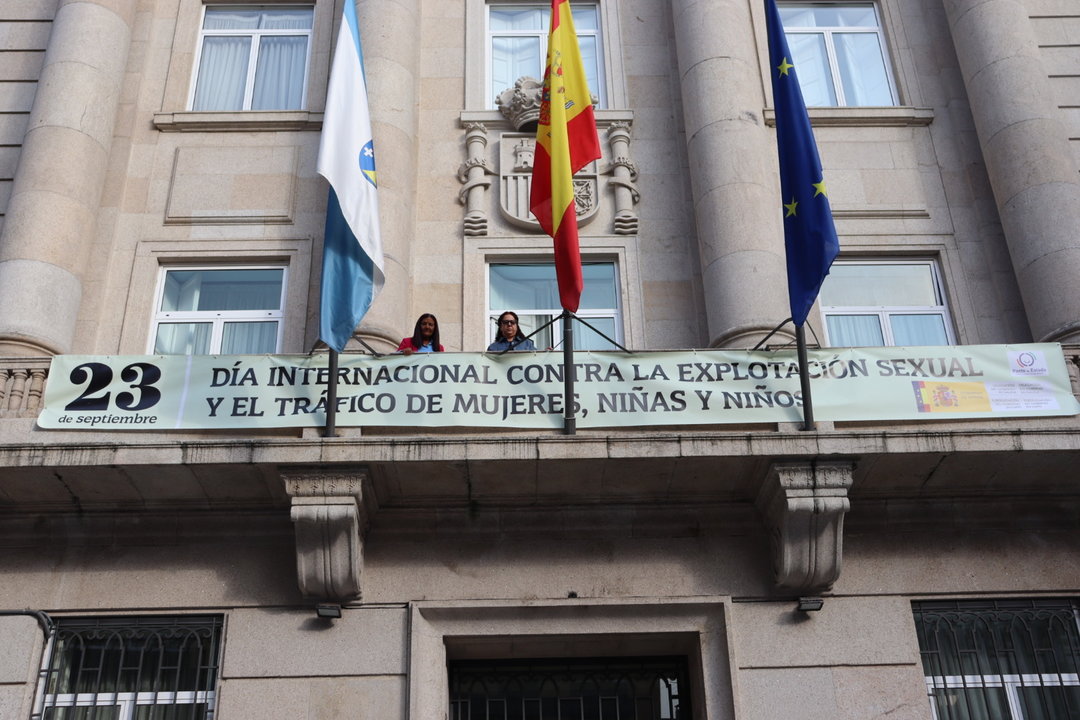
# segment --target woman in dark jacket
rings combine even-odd
[[[517,314],[512,311],[505,311],[500,315],[495,340],[487,349],[490,352],[500,352],[508,350],[527,351],[536,351],[535,346],[531,339],[526,338],[520,329]]]

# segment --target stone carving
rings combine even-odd
[[[539,231],[539,225],[529,209],[535,141],[532,135],[506,132],[502,134],[500,142],[499,179],[499,207],[502,217],[518,228],[535,232]],[[599,208],[599,197],[600,183],[597,162],[591,162],[575,175],[573,183],[576,210],[579,226],[584,226],[594,218]]]
[[[292,503],[290,515],[295,527],[298,585],[305,598],[343,602],[359,598],[362,592],[364,538],[369,522],[371,507],[372,492],[364,487],[369,484],[366,468],[344,468],[334,469],[297,467],[282,469],[281,474]]]
[[[497,107],[510,126],[510,130],[499,133],[498,152],[499,183],[498,204],[500,215],[513,226],[532,233],[540,232],[540,227],[529,209],[535,142],[535,128],[539,118],[543,83],[535,78],[523,77],[496,98]],[[573,181],[575,206],[579,227],[589,224],[596,216],[609,187],[614,201],[613,234],[632,235],[638,232],[639,222],[636,206],[641,200],[636,183],[638,172],[630,154],[632,114],[605,110],[597,120],[598,128],[607,139],[606,160],[592,162],[576,174]],[[466,206],[463,232],[466,236],[487,235],[489,231],[487,208],[492,171],[487,162],[487,129],[478,122],[464,122],[466,160],[459,168],[458,177],[463,186],[459,193],[459,201]]]
[[[496,99],[496,106],[515,130],[521,131],[538,122],[540,113],[543,85],[542,81],[526,76],[518,79],[513,88],[505,89]]]
[[[775,579],[778,589],[799,594],[812,594],[830,589],[841,572],[843,519],[850,506],[847,495],[852,483],[852,462],[829,462],[779,463],[772,465],[755,502],[770,531]]]
[[[630,135],[630,124],[626,122],[616,122],[611,124],[607,132],[611,153],[612,176],[608,181],[614,192],[615,207],[614,232],[619,235],[634,235],[638,229],[638,217],[635,207],[640,200],[640,194],[635,184],[638,174],[637,170],[629,155]]]
[[[488,219],[484,206],[487,190],[492,181],[489,176],[493,174],[487,163],[486,151],[487,145],[487,129],[482,123],[469,123],[466,127],[466,161],[458,169],[458,179],[464,186],[459,192],[459,201],[466,206],[466,213],[463,225],[465,236],[486,236],[488,229]]]

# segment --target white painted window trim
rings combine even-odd
[[[184,692],[130,692],[63,694],[45,694],[44,699],[44,707],[49,709],[67,707],[118,707],[117,720],[132,720],[137,706],[161,706],[203,704],[207,705],[206,719],[211,720],[214,716],[214,710],[216,691],[188,691]]]
[[[878,2],[860,2],[848,4],[869,5],[873,9],[877,24],[875,28],[853,27],[794,27],[784,26],[784,34],[819,34],[824,36],[827,60],[829,65],[833,88],[837,101],[836,106],[814,106],[818,107],[861,107],[848,105],[845,99],[833,37],[835,33],[854,33],[873,34],[878,36],[882,54],[882,59],[889,84],[893,107],[901,104],[890,50],[891,46],[882,19],[882,9]],[[833,2],[818,2],[802,0],[790,0],[777,3],[781,8],[798,6],[829,5],[845,4]]]
[[[493,99],[487,97],[491,83],[490,72],[490,44],[488,28],[488,2],[484,0],[466,0],[466,57],[465,80],[465,111],[493,111],[493,119],[501,116],[494,110]],[[604,93],[601,106],[610,109],[625,109],[628,102],[623,63],[619,13],[619,2],[612,0],[595,0],[599,13],[600,63],[599,73],[603,79]],[[519,4],[534,5],[543,5],[535,0],[493,0],[490,4],[503,5]],[[596,89],[590,89],[593,94],[601,95]],[[546,47],[546,32],[544,41]]]
[[[934,691],[947,689],[952,690],[963,690],[993,688],[1004,688],[1010,712],[1010,720],[1025,720],[1019,696],[1020,688],[1080,686],[1080,675],[1073,673],[1044,673],[1040,674],[938,676],[924,676],[934,720],[939,720],[936,704],[933,700]]]
[[[512,311],[520,316],[557,315],[562,312],[561,308],[521,308],[517,307],[499,308],[491,308],[491,285],[490,266],[500,264],[514,264],[529,265],[544,264],[553,265],[555,259],[551,256],[537,259],[519,258],[510,259],[488,258],[485,270],[485,308],[488,308],[488,322],[489,334],[494,335],[495,321],[503,311]],[[614,339],[618,344],[623,344],[622,298],[619,262],[614,258],[582,256],[582,263],[606,263],[614,266],[614,287],[616,306],[612,308],[579,308],[575,315],[586,320],[595,319],[613,319],[615,328]],[[556,319],[551,330],[553,341],[561,342],[563,327],[561,319]]]
[[[153,317],[147,341],[147,354],[154,354],[158,327],[163,324],[196,323],[212,323],[212,328],[208,354],[220,354],[225,323],[230,321],[253,322],[277,322],[277,329],[274,353],[281,353],[284,335],[285,307],[287,291],[289,284],[289,267],[283,263],[259,264],[203,264],[189,265],[163,265],[160,269],[154,298]],[[276,269],[282,270],[279,306],[276,310],[211,311],[164,311],[160,310],[165,286],[165,280],[168,273],[178,271],[223,270],[253,270]]]
[[[493,340],[492,324],[488,316],[489,264],[503,262],[553,262],[550,237],[542,236],[498,237],[478,236],[466,236],[463,263],[463,349],[469,351],[483,351]],[[633,236],[587,236],[579,238],[582,262],[615,262],[619,309],[621,310],[619,341],[630,350],[645,348],[644,315],[637,249],[637,238]],[[518,312],[518,308],[503,308]]]
[[[228,5],[218,4],[204,4],[200,14],[198,40],[195,49],[195,58],[192,70],[186,109],[192,112],[205,37],[210,36],[251,37],[252,41],[249,51],[249,58],[242,111],[251,111],[256,70],[261,38],[271,36],[302,36],[306,37],[305,70],[300,94],[302,107],[284,110],[284,112],[306,111],[307,96],[312,60],[312,39],[315,33],[315,9],[313,4],[299,3],[295,5],[283,5],[255,3],[237,3]],[[304,9],[310,9],[312,20],[311,27],[307,29],[271,30],[250,29],[218,30],[209,31],[204,28],[206,11],[211,7],[215,9],[237,8],[260,10],[269,7]],[[200,112],[212,112],[216,109],[210,108]]]
[[[885,346],[894,346],[891,327],[887,316],[921,314],[942,316],[948,344],[956,345],[956,337],[940,266],[936,259],[883,257],[862,257],[860,258],[840,258],[835,261],[833,265],[919,265],[928,266],[931,272],[935,291],[940,301],[940,305],[932,306],[921,305],[915,306],[874,306],[866,305],[844,306],[832,306],[824,304],[819,295],[818,302],[822,326],[823,341],[826,346],[833,347],[831,338],[829,336],[827,319],[829,315],[873,315],[879,318]]]
[[[551,3],[535,2],[522,2],[518,0],[494,0],[485,4],[484,22],[485,36],[485,61],[484,65],[485,83],[489,95],[487,109],[495,109],[495,97],[492,91],[493,40],[496,35],[500,37],[520,37],[539,39],[541,64],[547,56],[549,29],[545,27],[534,31],[493,31],[490,22],[490,11],[492,7],[509,7],[516,6],[549,10]],[[607,79],[605,71],[604,34],[604,19],[599,3],[576,2],[572,8],[592,7],[596,9],[598,27],[594,30],[575,27],[578,38],[585,37],[595,37],[599,48],[597,71],[600,87],[594,88],[590,87],[590,92],[598,98],[598,108],[607,108]],[[538,72],[542,75],[544,69],[542,66]],[[538,81],[544,79],[537,76]]]

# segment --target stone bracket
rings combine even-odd
[[[297,572],[299,589],[306,598],[342,602],[357,599],[362,595],[363,549],[374,499],[367,468],[359,467],[331,469],[312,467],[282,468],[281,474],[291,501],[291,516],[295,530]]]
[[[779,590],[800,594],[813,594],[830,589],[841,573],[843,520],[850,507],[848,492],[852,485],[853,462],[849,461],[815,461],[799,463],[776,463],[771,466],[757,497],[756,504],[769,530],[776,585]]]

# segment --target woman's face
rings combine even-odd
[[[507,314],[500,317],[499,322],[500,333],[506,340],[511,340],[516,336],[518,329],[517,322],[512,315]]]
[[[421,337],[425,339],[431,339],[434,334],[436,326],[435,320],[431,317],[425,317],[420,322],[420,329]]]

